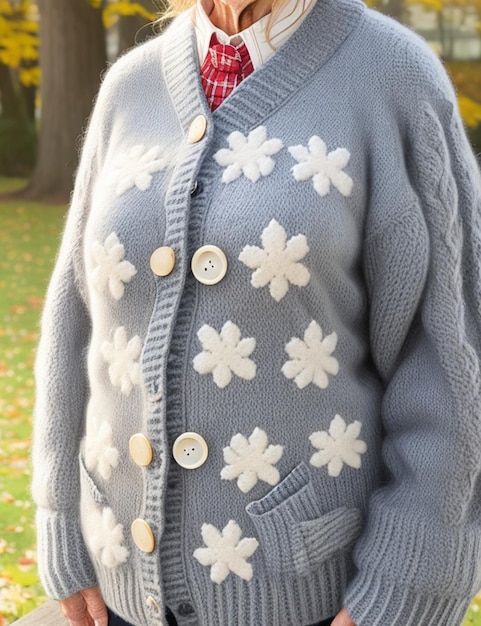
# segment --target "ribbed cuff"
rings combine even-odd
[[[481,540],[476,526],[450,527],[435,518],[426,520],[426,516],[394,505],[393,501],[383,500],[379,497],[372,500],[369,518],[363,534],[357,542],[354,554],[354,559],[358,572],[347,588],[345,599],[346,607],[357,626],[457,626],[461,623],[470,601],[481,584],[476,567],[481,557]]]
[[[407,587],[390,585],[382,575],[376,574],[372,575],[366,572],[361,572],[351,581],[346,592],[344,603],[352,620],[359,626],[459,626],[469,606],[470,600],[465,598],[422,595]]]
[[[95,573],[84,543],[78,517],[69,512],[51,512],[38,508],[36,515],[37,537],[37,555],[40,579],[48,596],[58,600],[64,599],[83,589],[98,585]]]

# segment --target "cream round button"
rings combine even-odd
[[[193,274],[198,281],[207,285],[212,285],[220,282],[224,277],[227,271],[227,260],[226,256],[222,250],[216,246],[212,245],[205,245],[197,250],[193,256],[191,264]]]
[[[152,462],[153,456],[153,451],[149,440],[143,434],[137,433],[130,438],[129,445],[129,450],[132,458],[137,465],[142,466],[148,466]]]
[[[152,253],[150,260],[150,266],[154,274],[164,277],[170,274],[174,268],[175,264],[175,253],[173,249],[167,246],[161,246]]]
[[[173,445],[173,455],[176,462],[182,467],[186,469],[195,469],[201,466],[206,461],[208,454],[208,447],[206,442],[202,436],[194,432],[186,432],[177,437]]]
[[[188,142],[192,144],[200,141],[204,137],[207,127],[207,118],[203,115],[197,115],[194,119],[190,125],[188,133]]]
[[[133,540],[139,549],[146,553],[150,553],[154,550],[155,544],[155,539],[152,530],[149,525],[145,520],[138,518],[131,524],[131,532]]]

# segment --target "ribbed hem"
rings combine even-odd
[[[372,575],[366,572],[361,572],[349,585],[344,601],[344,605],[347,609],[350,616],[358,626],[459,626],[469,606],[470,600],[466,598],[445,597],[441,595],[431,596],[420,594],[407,587],[390,585],[381,574]]]
[[[305,576],[281,576],[255,577],[249,581],[245,581],[236,576],[229,576],[221,585],[213,584],[209,577],[208,567],[195,569],[193,581],[199,626],[217,625],[228,626],[296,626],[312,624],[336,615],[342,605],[342,597],[348,581],[353,572],[352,562],[348,553],[340,553]]]
[[[138,563],[126,563],[117,568],[107,568],[101,565],[98,568],[98,580],[105,603],[118,615],[128,623],[137,626],[164,626],[164,612],[165,608],[162,600],[159,581],[153,581],[149,589],[139,583],[141,567]]]
[[[97,579],[83,540],[78,516],[71,512],[50,512],[40,508],[36,512],[38,568],[41,581],[48,596],[58,600],[64,599],[83,589],[97,585]]]

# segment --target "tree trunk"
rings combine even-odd
[[[405,14],[406,9],[404,0],[387,0],[379,6],[379,10],[383,12],[401,22],[404,22]]]
[[[28,86],[20,85],[20,90],[22,94],[23,99],[25,103],[26,113],[28,117],[31,121],[35,121],[35,104],[37,88],[34,86]]]
[[[24,195],[36,199],[52,198],[62,201],[67,200],[73,184],[73,176],[78,162],[77,147],[79,138],[85,126],[100,80],[100,74],[106,63],[105,44],[105,33],[101,19],[101,11],[92,8],[87,0],[38,0],[40,15],[40,65],[42,70],[41,97],[41,119],[38,156],[34,174]]]
[[[26,177],[31,174],[36,152],[36,138],[34,122],[28,115],[27,102],[23,90],[15,79],[12,68],[0,63],[0,97],[1,101],[0,118],[0,175]]]
[[[142,18],[138,16],[121,16],[119,23],[119,53],[132,47],[136,44],[141,43],[154,36],[154,31],[152,25]],[[135,0],[135,2],[141,5],[150,12],[155,12],[157,8],[153,0]]]
[[[447,40],[445,27],[444,14],[442,7],[437,13],[437,17],[439,37],[440,44],[441,50],[440,55],[443,60],[448,59],[447,50]]]
[[[25,104],[22,100],[22,94],[16,90],[12,76],[12,69],[0,62],[0,83],[1,105],[1,117],[18,122],[23,122],[26,118],[26,109]]]

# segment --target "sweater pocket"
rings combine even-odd
[[[273,573],[294,574],[300,576],[306,576],[341,551],[350,551],[362,531],[362,515],[358,509],[342,507],[323,514],[313,487],[309,468],[305,463],[301,463],[280,483],[263,498],[252,502],[246,507],[246,511],[255,525],[268,569]]]
[[[107,500],[104,494],[99,489],[90,474],[86,466],[85,461],[82,455],[79,455],[80,479],[82,497],[87,493],[97,506],[107,506]]]
[[[123,564],[129,556],[123,525],[119,522],[114,512],[110,507],[104,494],[100,491],[85,465],[82,455],[80,455],[79,460],[82,497],[80,511],[82,533],[99,580],[101,581],[106,570],[111,570]]]

